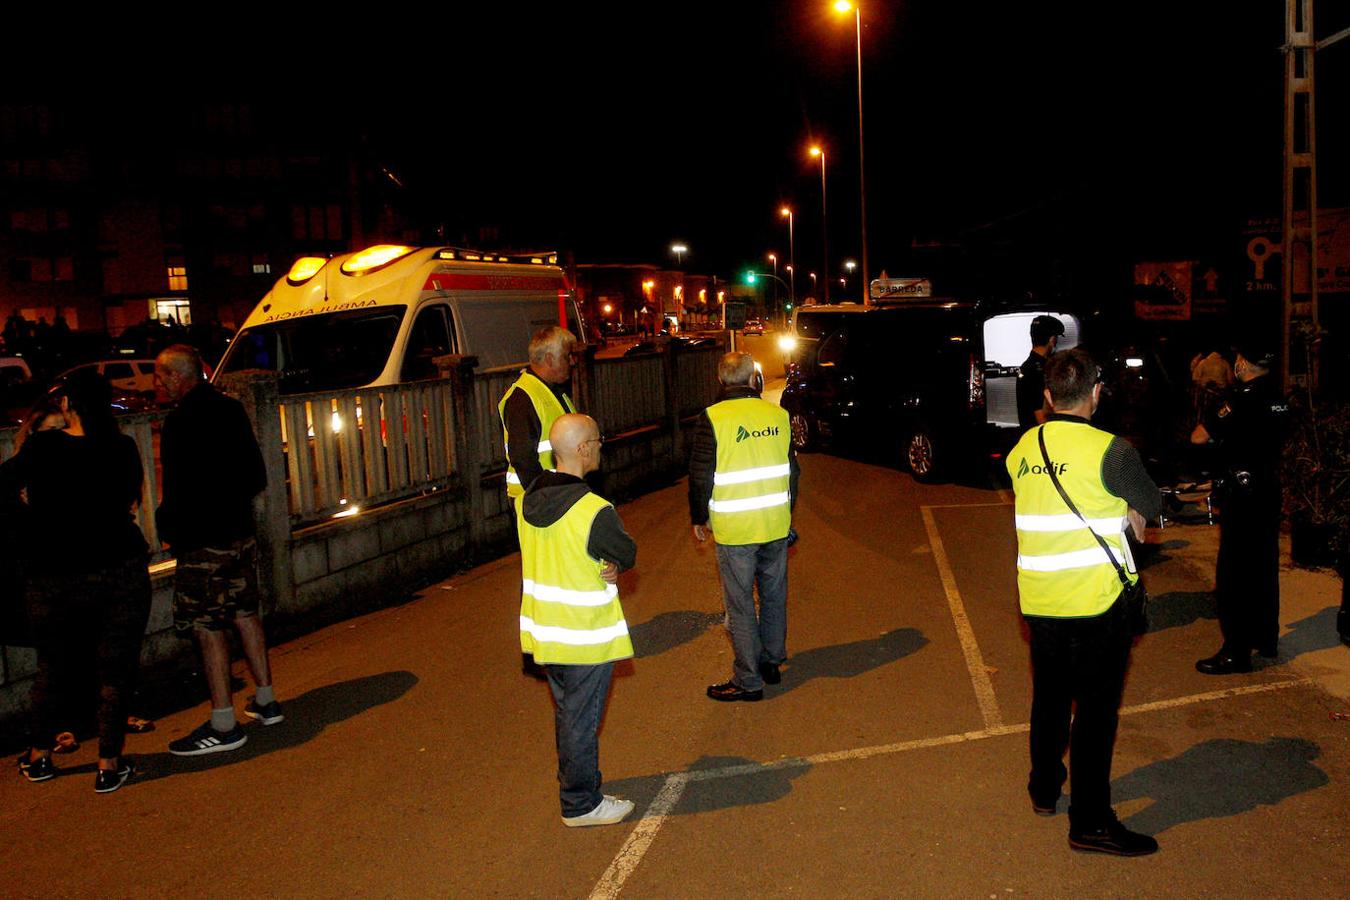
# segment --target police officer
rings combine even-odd
[[[1046,420],[1050,409],[1044,401],[1045,382],[1043,373],[1046,361],[1055,351],[1059,338],[1065,331],[1063,324],[1054,316],[1038,315],[1032,321],[1029,328],[1033,348],[1019,370],[1016,392],[1019,425],[1022,431]]]
[[[1233,371],[1237,381],[1230,395],[1206,412],[1190,438],[1196,444],[1217,441],[1223,474],[1215,496],[1221,511],[1221,531],[1216,573],[1216,591],[1223,642],[1217,653],[1196,663],[1197,671],[1213,675],[1251,672],[1253,650],[1270,659],[1277,655],[1279,628],[1279,584],[1278,575],[1281,498],[1278,465],[1287,426],[1288,406],[1271,372],[1276,360],[1274,352],[1258,340],[1248,340],[1237,345]]]

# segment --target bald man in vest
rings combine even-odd
[[[707,687],[707,697],[722,702],[762,700],[764,684],[779,684],[786,655],[787,550],[799,474],[786,411],[762,399],[753,387],[754,359],[745,352],[730,352],[719,361],[718,376],[723,389],[718,402],[709,407],[696,425],[690,462],[689,501],[694,537],[701,544],[713,535],[735,659],[731,680]],[[760,595],[757,610],[755,598],[756,586]]]
[[[544,471],[553,468],[554,458],[548,437],[552,424],[564,414],[577,412],[567,391],[572,373],[571,354],[577,338],[567,330],[556,325],[537,330],[532,336],[528,348],[528,365],[499,402],[499,415],[503,426],[508,466],[506,478],[508,497],[514,502],[524,494],[530,483]]]
[[[1122,690],[1132,642],[1118,564],[1131,582],[1137,579],[1125,532],[1128,526],[1142,540],[1145,519],[1159,515],[1162,496],[1132,445],[1090,424],[1101,393],[1100,369],[1084,350],[1074,349],[1053,355],[1045,364],[1045,395],[1052,412],[1045,422],[1029,429],[1006,458],[1014,489],[1019,601],[1030,635],[1033,683],[1030,735],[1031,770],[1028,787],[1034,813],[1053,817],[1067,776],[1062,757],[1068,749],[1072,779],[1068,842],[1073,849],[1125,856],[1147,855],[1159,848],[1153,837],[1129,831],[1118,821],[1110,805],[1110,775]],[[1049,473],[1051,469],[1081,517],[1070,509]],[[1092,533],[1099,534],[1111,552],[1111,558]]]
[[[523,580],[520,620],[521,648],[545,669],[556,706],[555,725],[562,822],[570,827],[616,824],[634,809],[634,803],[600,793],[598,731],[616,661],[633,657],[633,648],[617,593],[617,574],[634,566],[637,546],[625,530],[612,504],[590,491],[584,477],[599,468],[603,440],[593,418],[569,413],[556,419],[548,434],[557,471],[545,471],[533,480],[521,500],[518,520]]]

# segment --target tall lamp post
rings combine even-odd
[[[789,234],[789,302],[795,306],[795,255],[794,230],[794,218],[792,209],[784,205],[780,210],[780,216],[788,218]]]
[[[776,253],[768,253],[767,258],[771,261],[773,268],[773,274],[775,279],[774,290],[774,305],[776,310],[778,303],[778,283],[782,280],[777,278],[778,266],[778,259]]]
[[[807,272],[811,280],[811,285],[812,295],[814,296],[817,284],[817,276],[815,272]]]
[[[687,246],[681,243],[676,243],[671,246],[671,252],[675,254],[677,258],[677,268],[682,269],[682,257],[688,250]]]
[[[870,288],[868,256],[864,154],[863,125],[862,74],[860,5],[846,0],[838,0],[834,5],[835,10],[841,13],[846,13],[851,10],[855,13],[855,32],[857,67],[857,80],[859,144],[860,208],[862,273],[865,305],[870,305]]]
[[[822,216],[822,270],[827,276],[824,281],[824,303],[828,305],[829,301],[828,254],[828,232],[826,194],[826,160],[823,148],[816,146],[812,146],[809,152],[812,157],[818,157],[820,161],[821,181]]]
[[[841,283],[846,287],[848,278],[852,276],[857,266],[856,262],[852,260],[846,260],[843,265],[847,275],[841,279]]]

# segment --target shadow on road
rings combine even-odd
[[[1304,738],[1273,737],[1262,743],[1228,739],[1211,740],[1192,747],[1176,758],[1149,764],[1113,781],[1112,798],[1115,803],[1144,798],[1153,799],[1153,804],[1123,820],[1127,827],[1153,836],[1177,825],[1207,819],[1229,817],[1256,809],[1260,805],[1274,806],[1285,799],[1329,784],[1330,778],[1310,761],[1320,756],[1320,746]]]
[[[778,689],[770,688],[770,697],[795,689],[816,678],[849,678],[861,675],[916,652],[930,642],[918,629],[903,628],[887,632],[875,638],[808,650],[798,654],[792,654],[783,670],[783,682]]]
[[[1161,594],[1151,598],[1148,608],[1149,612],[1149,633],[1159,632],[1170,628],[1181,627],[1191,624],[1201,619],[1213,620],[1217,618],[1217,607],[1215,595],[1207,591],[1175,591]]]
[[[741,771],[712,778],[690,780],[671,815],[686,815],[775,802],[791,793],[793,781],[811,768],[810,764],[771,767],[740,757],[709,757],[705,756],[690,765],[686,772],[717,770],[735,767]],[[604,792],[633,800],[640,809],[646,809],[656,797],[670,775],[666,773],[604,782]]]
[[[696,639],[724,621],[725,615],[721,610],[716,612],[696,611],[675,611],[662,613],[643,623],[634,626],[629,630],[637,658],[657,656]]]
[[[143,782],[179,774],[202,771],[239,763],[276,751],[300,745],[312,740],[328,726],[346,720],[375,707],[392,702],[407,693],[419,680],[412,672],[392,671],[322,686],[293,698],[282,698],[286,719],[275,726],[245,725],[248,742],[237,750],[194,757],[177,757],[167,752],[133,755],[138,771],[136,782]]]
[[[1280,637],[1280,657],[1287,659],[1291,659],[1302,654],[1333,648],[1340,644],[1336,621],[1339,606],[1330,606],[1312,615],[1289,625],[1290,631]]]

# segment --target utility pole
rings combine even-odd
[[[1313,31],[1313,0],[1286,0],[1286,27],[1284,87],[1284,134],[1281,286],[1282,314],[1282,349],[1281,372],[1283,389],[1288,391],[1296,380],[1315,388],[1317,381],[1317,360],[1307,359],[1306,371],[1292,365],[1294,351],[1305,345],[1295,341],[1295,332],[1309,328],[1315,335],[1319,321],[1317,278],[1317,191],[1314,100],[1314,58],[1317,47]],[[1304,262],[1307,284],[1295,280],[1299,260]]]

